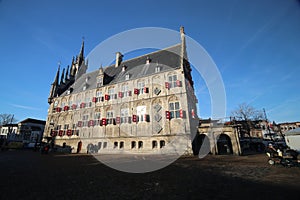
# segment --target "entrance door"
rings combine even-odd
[[[201,155],[208,155],[206,154],[210,153],[210,145],[209,138],[204,134],[197,134],[192,143],[193,154],[195,155],[199,155],[199,151]]]
[[[221,155],[233,154],[232,145],[232,144],[231,140],[229,136],[225,134],[221,134],[218,139],[217,144],[218,154]]]

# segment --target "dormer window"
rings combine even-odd
[[[87,89],[88,85],[86,82],[83,87],[83,91],[85,91]]]
[[[71,93],[73,90],[73,88],[69,88],[67,91],[67,95],[71,94]]]
[[[130,76],[130,74],[126,74],[125,76],[125,80],[129,80]]]
[[[122,72],[125,72],[127,68],[127,66],[123,65],[122,68]]]
[[[155,73],[161,72],[159,71],[161,70],[159,65],[158,64],[155,68]]]
[[[147,55],[146,64],[148,64],[152,61],[151,60]]]
[[[103,77],[98,77],[97,80],[97,87],[101,87],[103,84]]]

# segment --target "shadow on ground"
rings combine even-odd
[[[100,162],[90,155],[76,155],[54,154],[42,155],[37,152],[27,151],[14,151],[0,152],[1,188],[0,199],[272,199],[281,199],[293,197],[297,194],[300,188],[298,185],[300,178],[300,168],[288,168],[276,167],[267,165],[264,155],[240,157],[230,156],[209,156],[201,160],[195,157],[187,157],[181,158],[172,164],[160,170],[153,172],[141,174],[132,174],[118,171],[110,168]]]

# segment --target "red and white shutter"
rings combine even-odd
[[[106,126],[107,124],[106,118],[102,118],[102,125]]]
[[[169,82],[165,82],[165,88],[169,89],[170,87],[170,83]]]
[[[166,119],[170,120],[171,118],[170,112],[168,111],[166,111]]]
[[[139,89],[135,88],[134,90],[134,94],[138,95],[139,93]]]
[[[137,122],[137,116],[136,115],[132,115],[132,122]]]

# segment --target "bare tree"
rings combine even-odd
[[[237,121],[241,121],[239,123],[243,124],[242,125],[240,132],[243,138],[244,136],[245,135],[249,135],[250,140],[251,138],[251,129],[256,125],[252,122],[255,121],[264,119],[264,112],[256,109],[252,106],[248,104],[244,103],[241,103],[243,104],[238,105],[238,107],[230,113]]]
[[[256,109],[248,104],[244,103],[243,103],[239,105],[238,106],[235,110],[232,111],[232,116],[236,118],[238,120],[246,120],[244,121],[253,120],[259,120],[264,119],[264,115],[262,111]]]
[[[16,122],[16,118],[15,120],[14,115],[10,114],[0,114],[0,125],[4,125]]]

